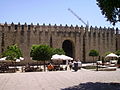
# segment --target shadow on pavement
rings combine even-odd
[[[113,82],[109,83],[104,83],[98,82],[94,83],[92,82],[88,82],[86,83],[82,83],[78,85],[66,88],[60,90],[120,90],[120,83],[111,83]]]

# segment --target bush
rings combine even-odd
[[[22,55],[20,48],[15,44],[15,45],[8,46],[6,50],[2,53],[2,57],[7,57],[7,60],[14,60],[19,58],[23,56]]]

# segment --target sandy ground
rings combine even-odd
[[[108,90],[120,90],[120,69],[118,69],[115,71],[94,71],[82,69],[76,72],[68,70],[69,71],[60,71],[42,72],[35,72],[17,73],[0,73],[0,90],[107,90],[109,86],[110,89]],[[105,87],[107,87],[107,89],[105,88],[101,88],[103,89],[99,88],[104,86]],[[110,87],[111,85],[113,86],[112,88]],[[91,86],[92,84],[92,88]],[[114,84],[111,84],[112,83]]]

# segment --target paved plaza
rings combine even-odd
[[[115,71],[95,71],[82,69],[76,72],[68,70],[69,71],[60,71],[42,72],[35,72],[17,73],[1,73],[0,76],[0,90],[97,90],[106,90],[104,89],[98,89],[99,87],[94,86],[95,85],[93,84],[101,85],[113,83],[113,85],[115,84],[117,88],[116,90],[120,90],[120,69],[118,69]],[[89,88],[91,88],[91,84],[92,86],[93,89],[86,89],[86,87],[84,87],[85,84],[90,86]],[[114,90],[115,89],[108,89],[110,90]],[[93,86],[95,87],[94,89]]]

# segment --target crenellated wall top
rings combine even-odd
[[[66,24],[64,27],[62,24],[58,25],[54,24],[56,25],[50,25],[52,24],[46,25],[44,22],[43,25],[40,25],[38,22],[37,25],[33,25],[33,23],[32,23],[28,25],[27,23],[21,24],[20,25],[20,21],[18,24],[14,24],[13,21],[11,24],[7,24],[7,22],[3,23],[5,24],[0,23],[0,30],[3,26],[4,29],[2,30],[7,30],[4,28],[8,28],[8,26],[10,30],[17,30],[15,31],[24,30],[24,31],[31,30],[37,30],[44,31],[42,30],[51,31],[49,30],[56,32],[54,31],[60,32],[58,31],[62,32],[60,31],[65,32],[89,32],[94,33],[94,32],[98,33],[102,32],[100,33],[115,33],[120,34],[118,33],[119,31],[118,27],[117,29],[112,28],[108,28],[104,27],[105,28],[100,27],[98,28],[97,26],[93,27],[92,26],[90,27],[85,27],[81,26],[79,27],[78,25],[74,26],[73,25],[69,26]]]

